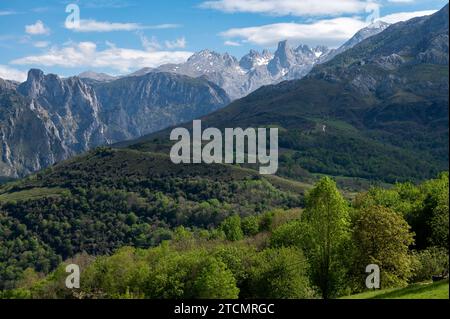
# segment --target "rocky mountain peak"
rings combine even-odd
[[[276,75],[282,73],[287,73],[287,69],[292,65],[295,59],[294,57],[294,53],[292,49],[286,40],[279,42],[277,50],[275,52],[274,57],[270,62],[268,66],[269,71],[272,75]]]
[[[329,61],[338,55],[352,48],[363,41],[382,32],[388,28],[391,24],[378,20],[366,27],[360,30],[351,38],[347,41],[340,47],[336,49],[332,50],[321,56],[320,63],[323,63]]]
[[[303,43],[293,50],[288,41],[283,41],[279,43],[273,58],[268,65],[268,69],[272,76],[280,78],[280,80],[297,79],[302,77],[307,74],[312,67],[317,63],[322,55],[328,52],[328,48],[324,46],[319,46],[314,49]]]
[[[155,70],[154,68],[147,67],[143,67],[145,68],[142,68],[128,75],[129,76],[141,76],[149,73]]]
[[[308,45],[304,44],[300,44],[295,50],[296,53],[299,53],[308,54],[312,52],[311,48]]]
[[[109,75],[105,73],[99,73],[91,71],[85,71],[87,72],[80,73],[78,76],[79,78],[84,79],[88,79],[101,82],[106,81],[111,81],[115,79],[116,79],[116,77]]]
[[[45,76],[43,71],[39,69],[30,69],[28,73],[27,80],[28,81],[39,81],[43,79],[44,77]]]
[[[312,49],[316,57],[319,58],[324,55],[326,55],[329,51],[330,50],[327,46],[319,45]]]
[[[278,47],[274,55],[274,59],[279,59],[279,61],[283,64],[287,64],[291,59],[293,56],[293,51],[290,45],[287,40],[286,40],[279,42]]]
[[[381,29],[383,30],[390,26],[390,24],[386,22],[379,20],[377,20],[371,24],[367,27],[364,29]]]
[[[364,28],[357,32],[354,36],[349,42],[349,43],[356,44],[361,41],[379,33],[383,31],[390,26],[390,24],[382,21],[381,20],[377,20],[368,26]]]
[[[38,69],[30,69],[28,73],[27,80],[19,86],[19,91],[23,94],[32,97],[34,97],[40,94],[43,89],[43,82],[45,82],[45,76],[43,71]]]
[[[262,56],[266,58],[271,58],[269,59],[273,58],[273,55],[269,50],[265,49],[262,51]]]
[[[234,67],[238,66],[239,63],[237,59],[227,53],[221,54],[214,51],[208,50],[203,50],[196,53],[190,57],[186,63],[188,65],[193,69],[192,71],[198,73],[197,76],[203,75],[205,73],[210,73],[219,72],[223,70],[223,68]],[[190,73],[186,75],[191,75]]]
[[[242,57],[239,63],[239,64],[242,68],[246,70],[250,70],[256,67],[263,65],[268,65],[269,61],[272,56],[268,54],[267,55],[268,51],[266,51],[266,55],[262,54],[261,54],[257,51],[252,49],[248,54]]]

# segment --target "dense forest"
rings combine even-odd
[[[9,183],[0,188],[0,286],[3,298],[319,298],[333,298],[364,290],[367,264],[380,265],[382,288],[395,287],[426,280],[448,271],[448,173],[443,173],[436,178],[419,184],[399,183],[389,188],[374,187],[358,194],[343,194],[332,179],[325,177],[317,181],[314,187],[274,177],[262,177],[250,170],[226,165],[214,167],[194,166],[186,170],[179,166],[172,166],[163,156],[130,150],[117,150],[101,148],[86,155],[58,165],[25,180]],[[81,266],[81,289],[67,290],[64,285],[67,263],[75,263]]]

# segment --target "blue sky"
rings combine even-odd
[[[338,46],[375,18],[393,23],[420,15],[428,14],[443,7],[449,1],[435,0],[246,0],[170,0],[163,1],[115,0],[46,0],[27,1],[23,0],[0,0],[0,77],[23,81],[29,68],[40,68],[46,72],[69,76],[88,70],[113,74],[125,74],[143,67],[154,67],[164,63],[178,63],[187,59],[192,53],[206,48],[240,57],[251,49],[275,49],[278,41],[287,39],[294,45],[300,44]],[[66,7],[72,3],[79,9],[80,20],[67,19],[70,14],[66,12]]]

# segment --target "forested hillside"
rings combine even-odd
[[[261,178],[257,172],[232,166],[218,165],[179,166],[171,163],[168,156],[128,150],[117,150],[102,148],[85,155],[69,160],[23,180],[4,185],[0,189],[0,236],[1,244],[0,261],[1,287],[9,287],[8,282],[16,279],[25,268],[32,267],[45,273],[51,270],[61,261],[83,251],[95,255],[110,254],[117,248],[128,245],[144,248],[153,246],[170,237],[174,228],[182,225],[186,227],[204,229],[214,228],[227,217],[236,214],[242,217],[261,214],[275,208],[288,208],[301,206],[301,195],[305,189],[305,185],[274,178]]]
[[[169,157],[169,129],[110,147],[101,147],[63,161],[19,180],[0,180],[0,298],[152,298],[156,299],[229,298],[337,298],[367,291],[367,265],[378,265],[380,272],[380,289],[394,289],[448,277],[449,259],[448,88],[448,5],[435,14],[392,25],[313,70],[305,79],[264,87],[218,111],[202,118],[203,127],[279,128],[279,175],[260,175],[254,164],[174,164]],[[0,111],[0,118],[18,125],[6,130],[1,126],[0,135],[33,147],[16,148],[26,158],[41,146],[32,131],[19,132],[23,123],[34,124],[43,135],[54,131],[36,117],[36,110],[61,97],[66,110],[72,111],[71,97],[80,98],[94,119],[107,120],[115,140],[142,135],[143,131],[122,135],[116,125],[120,122],[133,131],[139,126],[150,132],[167,126],[165,110],[177,110],[187,120],[207,102],[210,111],[220,108],[229,100],[223,90],[205,80],[170,74],[149,74],[99,83],[73,78],[63,79],[34,70],[28,81],[20,85],[6,81],[0,82],[0,102],[8,106]],[[86,136],[75,123],[71,128],[74,136],[82,135],[84,148],[76,141],[79,152],[87,149],[88,139],[108,136],[96,120]],[[67,289],[65,266],[73,263],[81,267],[81,288]],[[98,105],[92,85],[96,87],[99,99],[104,99],[107,114],[98,113]],[[23,92],[36,95],[37,109],[31,109]],[[0,164],[0,170],[11,172],[11,156],[3,156],[6,164]],[[150,131],[145,114],[157,117]],[[4,143],[0,153],[12,155],[8,144]],[[148,108],[147,100],[151,100],[164,108]],[[50,164],[65,157],[43,158]],[[57,84],[63,94],[54,94],[53,84]],[[55,116],[61,123],[71,117]]]
[[[179,168],[177,176],[167,165],[163,168],[160,156],[129,151],[103,149],[21,182],[5,185],[0,192],[0,273],[4,298],[333,298],[365,290],[366,264],[375,263],[381,267],[382,288],[401,287],[413,282],[430,280],[433,275],[444,274],[448,269],[448,173],[417,186],[409,183],[395,185],[391,190],[376,187],[349,200],[345,199],[330,178],[323,178],[303,196],[301,186],[287,191],[279,184],[257,177],[250,171],[226,166],[213,170],[197,166],[196,173]],[[64,285],[66,276],[65,267],[70,262],[81,266],[81,289],[67,290]],[[113,174],[116,165],[125,165],[119,175]],[[154,173],[144,178],[147,162]],[[326,229],[333,229],[332,238],[324,237]],[[324,258],[330,261],[327,269],[321,268]],[[116,160],[127,154],[126,165]],[[329,251],[326,256],[320,253],[326,245]],[[224,181],[234,173],[234,181]],[[91,174],[84,173],[87,166],[91,168]],[[323,215],[325,206],[329,212]]]

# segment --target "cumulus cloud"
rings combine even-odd
[[[203,2],[199,7],[218,10],[229,13],[243,12],[250,13],[259,13],[273,15],[313,16],[326,15],[330,15],[351,14],[364,11],[369,1],[355,0],[282,0],[215,0]]]
[[[240,43],[235,41],[230,41],[228,40],[224,42],[224,45],[229,46],[237,47],[242,45]]]
[[[431,15],[437,12],[437,10],[427,10],[423,11],[405,12],[396,13],[384,16],[379,19],[380,20],[391,24],[403,21],[406,21],[413,18],[423,16]]]
[[[136,68],[153,67],[168,63],[181,63],[186,61],[192,54],[192,52],[182,51],[149,51],[121,48],[119,48],[110,43],[106,49],[99,50],[94,42],[80,42],[78,43],[69,43],[63,47],[52,47],[46,53],[39,55],[28,56],[14,60],[10,63],[18,65],[48,66],[55,66],[69,68],[108,68],[122,72],[128,72]]]
[[[228,39],[238,38],[250,43],[264,46],[277,44],[280,40],[289,40],[298,41],[309,45],[323,44],[331,46],[336,46],[353,36],[359,30],[365,26],[365,22],[355,18],[346,18],[344,17],[317,21],[309,24],[291,23],[279,23],[253,27],[241,28],[233,28],[219,34]]]
[[[25,81],[27,77],[27,73],[10,67],[5,65],[0,65],[0,78],[4,79],[17,81],[19,82],[23,82]]]
[[[166,48],[171,49],[181,48],[185,48],[187,44],[185,37],[183,37],[178,39],[177,39],[173,41],[165,41],[165,44]]]
[[[37,20],[35,24],[25,26],[25,31],[27,34],[34,35],[46,35],[50,34],[50,29],[44,25],[44,24],[41,20]]]
[[[84,20],[81,19],[78,27],[67,21],[66,20],[65,27],[76,32],[102,32],[125,31],[134,31],[148,29],[171,29],[181,27],[177,24],[163,24],[150,26],[146,26],[138,23],[123,23],[104,21],[98,21],[91,19]]]
[[[336,18],[319,20],[311,23],[279,23],[252,27],[240,28],[234,28],[225,31],[219,34],[225,38],[228,45],[232,45],[232,43],[239,43],[235,40],[237,39],[257,45],[266,46],[274,45],[282,40],[289,40],[311,45],[323,44],[331,47],[335,47],[341,44],[350,38],[361,29],[367,26],[367,22],[357,17],[342,17]],[[403,12],[387,15],[377,19],[391,24],[417,17],[433,14],[437,10],[429,10],[425,11]]]

